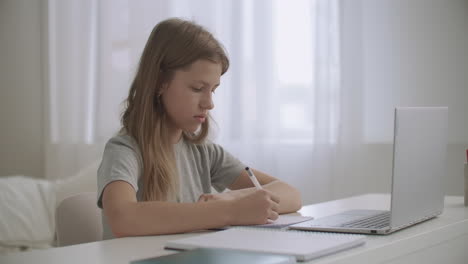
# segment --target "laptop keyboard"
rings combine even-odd
[[[365,216],[357,214],[341,214],[324,217],[308,221],[309,227],[331,227],[348,228],[371,229],[381,229],[390,226],[390,211],[385,211],[369,216]]]
[[[362,228],[369,229],[367,228],[376,229],[380,229],[389,226],[390,222],[390,212],[384,212],[373,216],[344,223],[340,225],[339,226],[339,227],[352,228]]]

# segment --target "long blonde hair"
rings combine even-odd
[[[170,142],[166,124],[168,118],[160,98],[163,85],[170,82],[176,70],[188,68],[194,62],[201,59],[209,60],[218,63],[222,66],[222,75],[229,69],[229,60],[221,44],[204,28],[192,22],[180,19],[172,18],[161,22],[155,26],[150,35],[142,54],[136,74],[131,86],[128,97],[125,102],[125,108],[121,120],[122,126],[121,133],[126,133],[135,139],[140,149],[143,162],[143,192],[142,199],[146,201],[157,200],[161,201],[174,199],[178,189],[178,179],[173,147]],[[208,133],[209,124],[208,117],[196,134],[183,133],[184,138],[194,143],[199,143],[204,141]]]

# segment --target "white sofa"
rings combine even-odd
[[[63,180],[51,181],[23,176],[16,176],[0,177],[0,254],[36,249],[41,249],[53,247],[57,245],[56,238],[56,209],[62,200],[70,196],[85,192],[96,192],[96,173],[100,162],[96,162],[83,169],[75,175]]]

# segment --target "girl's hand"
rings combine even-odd
[[[262,189],[260,190],[255,190],[251,192],[246,195],[232,199],[231,204],[230,217],[231,221],[230,225],[247,225],[264,224],[268,223],[268,220],[275,220],[278,218],[279,198],[268,190]]]

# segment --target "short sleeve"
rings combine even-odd
[[[226,188],[232,184],[241,174],[242,171],[245,167],[245,165],[223,148],[220,145],[209,142],[211,143],[207,143],[208,152],[210,159],[210,169],[211,181],[212,185],[218,192],[222,192]]]
[[[111,182],[119,180],[127,182],[134,188],[136,193],[138,190],[138,181],[141,171],[141,158],[136,143],[128,136],[118,136],[109,140],[106,145],[104,151],[102,161],[97,173],[98,200],[97,204],[99,208],[103,208],[102,201],[102,195],[105,188]]]

